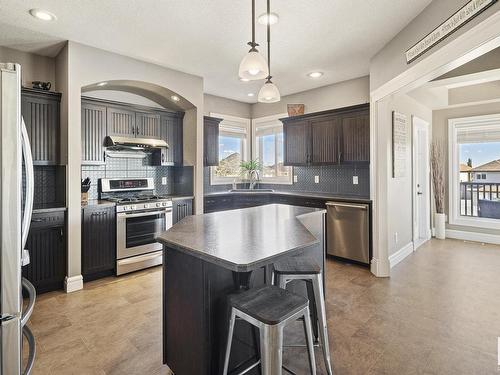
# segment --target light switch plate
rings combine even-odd
[[[353,176],[353,184],[356,185],[358,184],[358,176]]]
[[[293,182],[296,183],[298,182],[298,177],[299,176],[295,175],[293,177]]]
[[[162,177],[161,181],[162,185],[167,185],[167,177]]]
[[[314,181],[316,184],[319,183],[319,176],[315,176],[314,179]]]

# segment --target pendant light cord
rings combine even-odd
[[[270,0],[267,0],[267,42],[268,62],[268,68],[269,74],[267,78],[267,82],[271,82],[271,73],[270,64],[271,59],[270,50]]]
[[[251,17],[252,27],[252,41],[247,43],[251,48],[249,52],[257,51],[255,47],[260,45],[255,42],[255,0],[252,0],[252,13]]]

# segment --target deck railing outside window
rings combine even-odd
[[[461,204],[460,213],[462,216],[481,217],[500,219],[500,183],[488,183],[466,182],[460,182],[460,194]]]

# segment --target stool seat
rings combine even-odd
[[[269,325],[274,325],[278,324],[302,310],[309,305],[308,299],[275,286],[262,286],[229,297],[229,301],[230,305],[259,321]]]
[[[315,274],[321,274],[321,269],[319,265],[313,259],[301,257],[290,257],[284,260],[279,261],[274,264],[274,270],[276,274],[296,275]]]

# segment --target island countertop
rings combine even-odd
[[[251,271],[283,255],[317,244],[319,241],[300,221],[309,215],[326,213],[323,209],[273,204],[269,205],[200,215],[188,216],[157,237],[157,241],[167,246],[236,272],[246,272]]]

